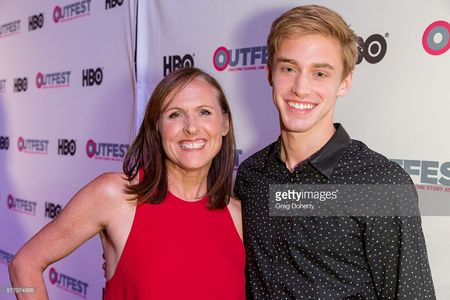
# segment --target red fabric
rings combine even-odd
[[[207,198],[194,202],[186,202],[169,193],[166,198],[161,204],[142,204],[137,207],[131,231],[113,277],[106,283],[105,300],[120,299],[177,299],[193,299],[197,300],[208,299],[238,300],[245,299],[245,254],[243,245],[235,228],[230,214],[227,208],[220,210],[210,210],[206,208]]]

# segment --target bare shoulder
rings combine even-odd
[[[101,192],[108,194],[114,194],[119,192],[124,191],[124,187],[129,184],[129,183],[126,177],[123,173],[115,172],[108,172],[100,175],[93,180],[90,184],[92,184],[94,188],[98,189]]]
[[[82,189],[82,191],[85,189],[100,202],[105,201],[111,202],[112,201],[119,200],[121,201],[132,198],[126,194],[126,187],[131,184],[123,173],[115,172],[110,172],[106,173],[103,173],[93,180]]]
[[[228,205],[227,206],[232,218],[236,229],[242,241],[243,237],[242,222],[241,205],[241,202],[238,200],[230,196],[230,200]]]
[[[126,200],[132,198],[126,194],[126,187],[129,183],[126,177],[121,173],[110,172],[110,173],[101,174],[86,185],[71,199],[64,210],[68,211],[72,210],[83,213],[90,212],[95,212],[97,218],[99,218],[103,224],[113,215],[115,214],[114,210],[121,209],[130,202]]]
[[[235,198],[231,197],[230,198],[230,202],[229,200],[228,208],[230,211],[232,210],[237,213],[241,214],[241,201]]]

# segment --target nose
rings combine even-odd
[[[197,133],[198,133],[199,128],[198,127],[198,120],[193,116],[186,116],[184,124],[184,129],[186,133],[190,135],[194,135]]]
[[[293,93],[300,98],[302,98],[310,94],[310,79],[309,79],[307,74],[298,73],[292,84],[291,88],[291,92]]]

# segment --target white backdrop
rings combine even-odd
[[[271,22],[280,14],[293,6],[312,3],[308,1],[290,1],[231,0],[225,1],[191,0],[139,1],[138,36],[138,75],[136,85],[133,75],[135,0],[32,1],[4,0],[0,2],[0,227],[0,288],[8,287],[7,264],[22,244],[51,219],[79,188],[104,171],[120,170],[122,155],[133,135],[133,124],[139,124],[150,92],[165,74],[180,65],[195,65],[209,72],[221,82],[229,99],[234,116],[239,154],[235,165],[276,138],[278,134],[278,123],[265,72],[265,43]],[[364,141],[372,148],[401,163],[417,184],[422,209],[424,230],[438,299],[450,299],[450,285],[447,274],[450,267],[450,215],[448,210],[450,185],[450,143],[446,128],[450,105],[450,61],[449,40],[450,2],[446,0],[418,1],[393,1],[323,0],[313,2],[326,5],[340,12],[366,43],[366,55],[356,69],[352,90],[348,96],[338,100],[336,121],[341,122],[353,137]],[[65,259],[53,265],[44,273],[51,299],[100,299],[104,282],[101,267],[101,247],[97,236]],[[14,297],[0,290],[0,299]],[[224,60],[228,51],[231,61]],[[380,49],[387,50],[383,58]]]
[[[450,257],[447,253],[450,246],[450,140],[447,132],[450,109],[450,61],[449,40],[450,2],[446,0],[418,1],[367,1],[351,0],[293,1],[289,0],[275,1],[245,0],[213,1],[206,0],[155,1],[140,1],[138,37],[138,123],[142,115],[142,110],[150,92],[165,73],[179,65],[194,65],[209,72],[218,79],[223,86],[230,102],[236,127],[239,162],[278,137],[279,132],[277,115],[272,103],[271,92],[266,79],[264,48],[272,20],[291,7],[306,4],[323,4],[339,12],[366,44],[362,61],[357,65],[351,93],[338,101],[335,120],[342,123],[353,138],[364,141],[373,149],[402,164],[417,184],[423,218],[423,225],[433,277],[438,299],[450,299],[450,283],[448,277],[450,266]],[[421,43],[425,32],[425,43]],[[231,57],[227,61],[227,51]]]
[[[0,4],[0,145],[0,250],[0,299],[14,299],[14,295],[5,293],[3,289],[10,286],[6,265],[23,243],[52,219],[67,202],[81,187],[101,173],[107,171],[120,171],[123,154],[133,135],[135,107],[134,70],[135,8],[126,1],[71,0],[55,1],[46,0],[34,1],[2,0]],[[101,299],[104,282],[99,238],[95,237],[67,258],[50,266],[44,273],[50,299]]]

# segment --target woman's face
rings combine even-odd
[[[213,159],[219,151],[222,145],[222,137],[228,133],[229,127],[229,120],[227,115],[223,114],[219,104],[217,91],[211,85],[201,78],[195,78],[184,88],[179,93],[165,109],[160,120],[160,129],[163,147],[167,157],[166,163],[169,169],[174,169],[182,171],[203,171],[207,173]],[[169,95],[164,106],[171,97]]]

